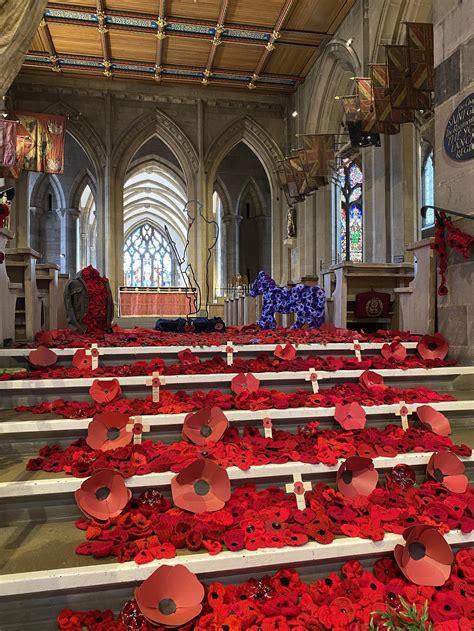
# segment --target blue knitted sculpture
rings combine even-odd
[[[324,290],[317,286],[307,286],[303,284],[299,284],[292,288],[278,287],[273,279],[265,271],[260,271],[250,289],[250,296],[263,295],[263,305],[261,319],[256,323],[263,329],[276,329],[275,313],[295,313],[297,318],[291,329],[301,328],[306,324],[311,328],[319,328],[324,322],[324,313],[326,301]]]

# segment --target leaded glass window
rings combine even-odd
[[[168,287],[173,285],[175,281],[175,263],[169,242],[165,235],[154,226],[147,222],[137,227],[126,239],[124,247],[124,269],[126,285],[130,287]]]
[[[341,260],[362,262],[363,254],[363,216],[362,195],[363,175],[360,167],[357,161],[352,159],[344,158],[341,162],[338,172],[338,176],[337,183],[340,193],[337,197],[340,206],[339,211],[339,228],[338,232],[339,246],[338,250]],[[347,249],[347,240],[349,237],[349,249]]]
[[[430,145],[426,151],[423,162],[422,171],[422,205],[434,205],[434,174],[433,151]],[[425,217],[423,218],[422,223],[423,228],[427,228],[434,225],[434,209],[428,209]]]

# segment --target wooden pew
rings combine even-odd
[[[17,297],[17,292],[21,291],[21,285],[11,282],[7,272],[5,262],[0,264],[0,294],[1,298],[0,303],[0,346],[6,342],[14,341],[15,337],[15,309]],[[13,233],[6,228],[0,228],[0,251],[5,253],[7,241],[13,237]]]
[[[34,334],[42,328],[42,301],[45,292],[39,292],[36,283],[36,264],[41,255],[36,251],[30,248],[7,249],[5,263],[7,273],[12,282],[16,283],[20,289],[16,289],[17,295],[15,311],[15,339],[29,341],[34,339]]]
[[[43,312],[43,318],[42,325],[45,330],[54,330],[58,328],[58,305],[63,302],[63,296],[59,295],[58,276],[60,267],[56,264],[52,263],[36,264],[36,282],[39,294],[43,296],[42,304]]]

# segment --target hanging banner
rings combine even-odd
[[[321,185],[325,180],[326,176],[330,175],[335,161],[335,138],[333,134],[314,134],[312,135],[303,135],[304,148],[300,150],[301,162],[304,162],[312,182],[308,181],[309,186],[313,183],[317,186]]]
[[[279,171],[280,182],[282,183],[282,187],[286,194],[289,205],[292,205],[293,203],[303,201],[305,196],[299,192],[298,183],[296,179],[295,172],[288,157],[280,162],[281,168]]]
[[[389,91],[392,109],[424,110],[432,108],[431,96],[430,92],[415,91],[413,87],[410,71],[409,50],[408,46],[388,45],[385,48],[388,73]]]
[[[434,91],[434,47],[433,24],[429,23],[416,23],[406,22],[407,36],[407,43],[409,50],[410,73],[412,85],[415,90],[431,92]]]
[[[289,163],[293,171],[294,178],[299,196],[303,197],[309,193],[308,182],[307,182],[304,168],[299,157],[289,157]]]
[[[394,122],[393,115],[388,88],[387,66],[383,64],[373,64],[371,67],[371,74],[376,117],[380,133],[391,135],[396,134],[400,132],[400,126],[398,122]]]
[[[361,131],[369,133],[378,133],[378,128],[375,112],[375,107],[374,103],[372,82],[370,78],[358,77],[354,80],[356,80],[361,113]]]
[[[15,164],[16,158],[17,128],[18,125],[16,120],[8,120],[0,117],[0,167],[11,167]]]
[[[65,128],[65,118],[61,116],[35,113],[15,113],[12,115],[19,120],[20,125],[17,135],[16,160],[9,175],[18,178],[22,170],[59,174],[64,173],[64,150]]]
[[[358,96],[354,95],[355,96],[341,97],[341,99],[344,113],[347,121],[352,121],[359,120],[361,115],[360,104]]]

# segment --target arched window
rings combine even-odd
[[[362,195],[363,175],[358,161],[348,158],[343,158],[338,169],[336,199],[336,203],[338,228],[337,233],[338,259],[344,261],[362,262],[363,256],[363,214]],[[346,246],[349,241],[349,247]]]
[[[126,285],[130,287],[167,287],[175,285],[176,265],[168,239],[163,233],[154,226],[147,222],[136,228],[126,239],[124,247],[124,268]]]
[[[97,267],[97,258],[96,254],[97,244],[97,223],[95,199],[90,186],[87,183],[82,192],[79,204],[79,209],[81,213],[80,218],[80,234],[81,238],[80,259],[80,266],[83,267],[90,265]]]
[[[421,179],[422,199],[422,205],[434,205],[434,173],[433,150],[430,144],[426,143],[422,163]],[[422,221],[422,227],[427,228],[434,225],[434,209],[429,209]]]

